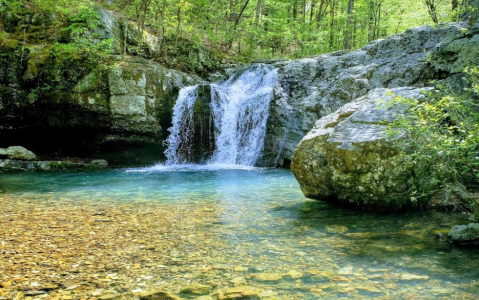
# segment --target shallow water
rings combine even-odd
[[[462,215],[428,211],[397,214],[378,214],[348,210],[304,198],[292,173],[287,170],[246,168],[234,169],[223,166],[210,167],[158,167],[79,173],[21,173],[0,175],[0,199],[47,207],[55,204],[70,205],[74,208],[98,205],[159,210],[164,209],[172,212],[173,220],[168,226],[169,235],[189,233],[164,256],[159,267],[144,268],[141,275],[152,280],[140,280],[139,288],[147,289],[149,284],[177,293],[186,285],[193,283],[209,284],[213,287],[213,296],[236,285],[247,285],[260,288],[264,299],[370,299],[475,299],[479,292],[479,252],[473,249],[459,249],[435,239],[437,233],[446,234],[451,225],[467,222]],[[0,230],[8,230],[8,224],[4,223]]]

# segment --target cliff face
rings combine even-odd
[[[170,125],[172,109],[180,88],[203,82],[202,78],[166,68],[153,61],[145,58],[110,54],[101,57],[101,62],[83,53],[65,50],[58,51],[53,48],[54,42],[49,40],[48,31],[53,30],[51,16],[22,15],[9,22],[12,35],[21,27],[25,27],[26,42],[14,38],[0,41],[0,147],[15,145],[25,146],[41,156],[52,157],[98,157],[105,158],[114,163],[152,163],[163,158],[162,142]],[[129,42],[125,44],[120,22],[109,12],[100,9],[101,23],[98,43],[109,38],[113,39],[111,53],[118,53],[120,45],[127,45],[131,51],[140,49],[151,54],[153,43],[135,47],[134,29],[130,29]],[[44,27],[45,33],[41,32],[38,27]]]
[[[401,34],[395,35],[383,40],[377,40],[359,50],[348,53],[340,52],[286,62],[277,63],[280,85],[272,105],[265,147],[265,164],[288,165],[296,146],[312,127],[318,119],[332,113],[347,103],[351,102],[377,88],[420,87],[428,86],[430,80],[442,80],[462,72],[467,65],[479,65],[479,25],[469,29],[465,23],[453,23],[436,28],[428,27],[413,28]],[[448,80],[453,83],[458,80]]]

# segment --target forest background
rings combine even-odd
[[[83,24],[72,29],[83,30],[94,27],[97,22],[93,7],[99,4],[118,13],[136,23],[140,32],[146,31],[158,37],[158,50],[156,55],[168,56],[166,44],[173,50],[186,40],[191,47],[202,46],[240,61],[249,61],[253,59],[278,58],[296,58],[343,50],[350,50],[359,48],[371,41],[398,33],[415,26],[428,25],[438,26],[443,23],[459,20],[465,12],[473,10],[474,1],[468,0],[299,0],[112,0],[101,1],[83,0],[72,1],[66,0],[0,0],[0,13],[25,9],[36,9],[51,13],[61,23],[66,20],[73,24]],[[0,24],[0,40],[8,35]]]

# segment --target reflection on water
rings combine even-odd
[[[82,173],[28,173],[0,175],[0,197],[21,203],[35,203],[40,206],[61,203],[83,206],[102,205],[131,210],[136,208],[168,209],[175,218],[168,229],[170,233],[188,232],[189,242],[168,250],[178,260],[173,268],[159,269],[148,269],[149,275],[170,279],[161,282],[164,288],[177,293],[185,283],[185,278],[192,278],[189,282],[211,283],[214,293],[238,285],[248,285],[260,288],[264,299],[336,299],[340,298],[417,299],[474,299],[479,293],[479,253],[473,249],[459,249],[434,239],[437,233],[446,233],[453,224],[465,221],[461,215],[429,211],[397,214],[379,214],[347,210],[304,198],[291,172],[272,169],[172,168],[156,167],[147,169],[135,169]],[[190,253],[201,253],[201,259]],[[212,270],[204,271],[208,264]]]

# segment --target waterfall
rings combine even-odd
[[[273,95],[273,91],[277,83],[277,72],[272,66],[257,64],[247,69],[236,72],[227,81],[217,84],[191,86],[181,89],[173,111],[173,126],[169,128],[170,134],[166,142],[167,148],[165,152],[167,159],[166,165],[174,165],[201,162],[199,163],[253,166],[261,155],[266,131],[266,125],[269,114],[269,105]]]

